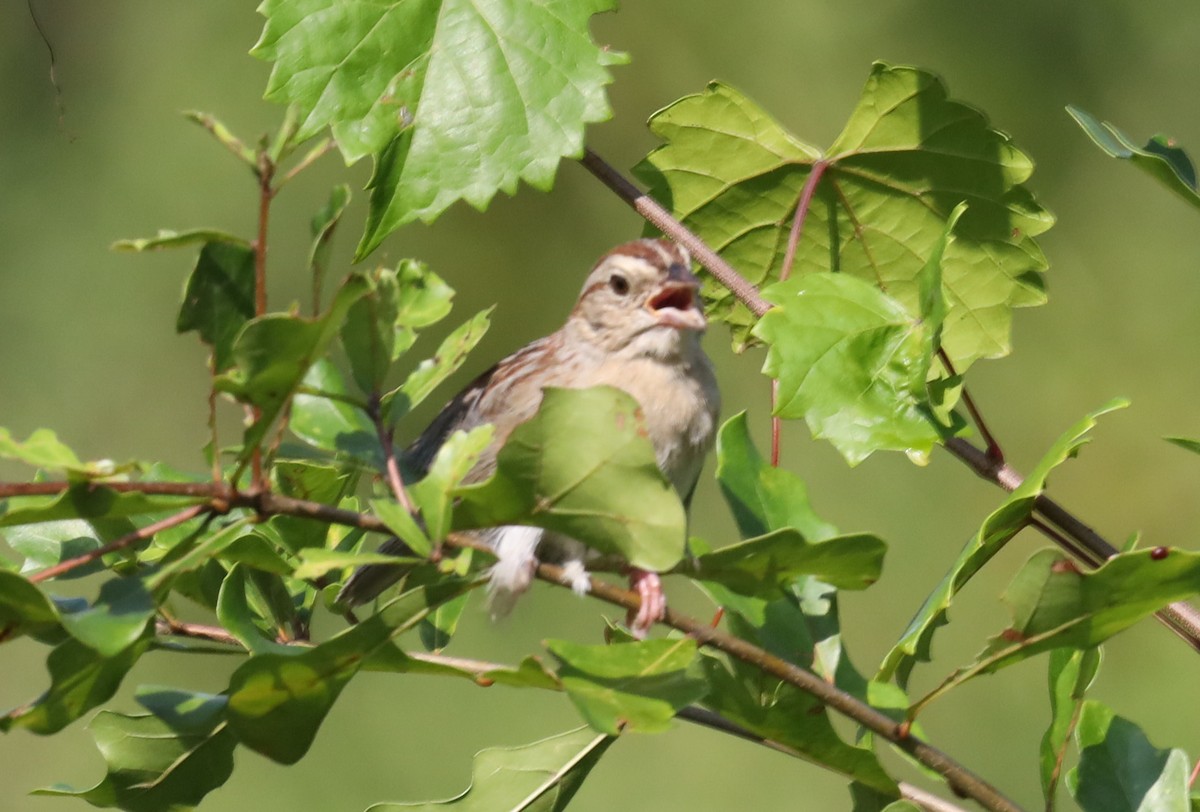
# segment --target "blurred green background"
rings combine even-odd
[[[1200,151],[1200,111],[1195,104],[1200,4],[920,1],[911,2],[658,0],[595,19],[597,38],[633,55],[611,90],[615,119],[590,130],[589,143],[623,169],[655,145],[642,124],[654,110],[718,77],[748,93],[811,144],[828,145],[853,107],[873,59],[916,65],[941,73],[954,97],[979,106],[1039,164],[1030,185],[1060,221],[1041,242],[1050,260],[1048,307],[1016,313],[1013,357],[975,366],[968,384],[1017,467],[1026,471],[1060,431],[1113,395],[1130,395],[1133,407],[1103,420],[1083,457],[1054,476],[1052,493],[1116,542],[1140,530],[1146,543],[1194,546],[1200,460],[1161,441],[1162,434],[1200,435],[1198,345],[1200,218],[1147,178],[1095,150],[1062,109],[1073,103],[1141,138],[1162,130]],[[113,239],[209,225],[252,235],[257,197],[250,175],[178,112],[187,108],[213,112],[248,139],[275,126],[283,111],[260,99],[269,67],[247,55],[261,22],[247,2],[33,0],[56,56],[63,114],[59,119],[47,52],[24,3],[0,4],[0,423],[19,436],[46,425],[88,458],[159,459],[182,468],[202,470],[207,379],[198,342],[174,335],[175,310],[191,258],[185,251],[133,257],[107,250]],[[525,743],[577,724],[564,697],[417,677],[363,675],[350,684],[303,762],[287,770],[241,749],[233,780],[209,797],[206,809],[359,810],[372,800],[446,798],[467,786],[472,753],[485,746]],[[495,301],[495,327],[457,381],[562,322],[586,268],[607,247],[641,233],[640,220],[576,165],[565,164],[553,192],[498,199],[485,216],[458,205],[432,227],[410,226],[391,238],[372,261],[420,256],[459,290],[457,320]],[[853,471],[799,424],[785,434],[784,464],[807,480],[816,509],[844,530],[875,530],[891,543],[885,578],[871,590],[844,598],[844,625],[855,661],[869,672],[959,548],[1003,496],[943,453],[922,470],[898,456],[873,458]],[[628,736],[610,751],[577,797],[577,810],[828,810],[849,808],[843,781],[814,767],[680,723],[663,736]],[[968,684],[921,717],[932,740],[1030,807],[1040,806],[1035,749],[1047,718],[1043,658]],[[1190,692],[1200,661],[1159,626],[1149,621],[1110,644],[1096,695],[1144,726],[1152,741],[1200,752],[1200,725]],[[18,731],[0,738],[0,810],[82,809],[81,802],[27,797],[28,790],[57,781],[90,787],[104,771],[84,724],[45,740]],[[599,642],[598,608],[557,590],[537,589],[508,621],[494,626],[473,606],[450,653],[514,662],[549,636]],[[308,218],[337,181],[361,188],[369,170],[328,157],[279,196],[271,228],[272,306],[304,298]],[[913,687],[920,692],[970,657],[1007,619],[996,596],[1041,538],[1024,533],[956,603],[932,665],[918,669]],[[767,436],[767,382],[757,374],[762,355],[732,356],[719,329],[707,341],[719,368],[728,415],[747,408],[761,441]],[[226,684],[230,660],[145,657],[112,707],[133,711],[133,684],[163,683],[216,692]],[[4,647],[0,707],[16,705],[43,689],[43,650],[20,640]],[[693,520],[694,531],[719,545],[734,538],[715,486],[704,482]],[[361,192],[337,244],[344,269],[362,221]],[[709,611],[678,584],[670,593],[676,605]],[[0,464],[6,480],[29,473]]]

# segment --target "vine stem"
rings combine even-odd
[[[892,743],[929,768],[943,776],[955,792],[973,799],[992,812],[1021,812],[1020,808],[991,785],[943,752],[910,734],[907,725],[900,724],[816,675],[750,643],[668,608],[662,623],[691,636],[698,644],[721,651],[809,694],[831,708]],[[117,540],[125,546],[204,513],[236,507],[250,509],[263,518],[275,515],[289,515],[391,535],[391,531],[377,517],[320,503],[301,500],[264,490],[239,491],[209,483],[140,483],[120,482],[96,485],[119,491],[206,499],[205,503],[191,506],[169,518]],[[593,578],[589,596],[632,612],[641,607],[639,594]],[[0,484],[0,498],[21,495],[63,493],[73,485],[69,482]],[[570,581],[560,566],[540,562],[535,573],[540,580],[568,589]],[[449,534],[446,545],[492,552],[483,541],[460,534]],[[39,581],[82,565],[74,559],[30,577]]]
[[[580,161],[583,166],[649,222],[673,239],[686,246],[707,270],[756,316],[762,316],[770,307],[755,287],[662,206],[627,180],[601,157],[589,149]],[[1063,534],[1094,554],[1102,561],[1118,553],[1117,549],[1077,517],[1042,493],[1035,503],[1036,511]],[[943,447],[984,479],[1009,491],[1015,490],[1023,481],[1023,477],[1001,459],[977,448],[962,438],[952,437],[943,442]],[[1155,616],[1196,650],[1200,652],[1200,611],[1182,600],[1161,610]]]

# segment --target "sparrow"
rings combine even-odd
[[[588,275],[573,309],[562,328],[521,348],[482,374],[450,401],[404,454],[405,464],[421,476],[451,433],[490,423],[494,428],[493,440],[463,482],[469,483],[485,480],[495,471],[496,455],[513,429],[536,414],[545,387],[580,388],[607,385],[626,391],[639,403],[660,470],[688,506],[714,438],[721,400],[713,369],[699,342],[707,326],[686,248],[664,239],[641,239],[617,246],[601,257]],[[575,540],[540,528],[509,526],[474,531],[494,549],[497,559],[489,574],[489,607],[494,617],[505,615],[531,583],[538,560],[560,563],[566,571],[565,581],[581,595],[591,587],[586,569],[587,547]],[[629,581],[641,598],[641,608],[630,620],[630,629],[639,637],[665,615],[666,603],[658,574],[631,568]],[[340,591],[337,601],[352,606],[371,600],[403,575],[399,567],[366,566],[356,570]],[[382,552],[407,553],[404,543],[394,538],[380,547]]]

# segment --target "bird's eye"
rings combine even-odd
[[[619,274],[613,274],[609,280],[609,287],[617,294],[623,296],[629,292],[629,282],[625,277]]]

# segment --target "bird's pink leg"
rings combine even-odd
[[[639,596],[641,600],[640,607],[636,612],[630,611],[627,622],[634,637],[644,639],[651,626],[665,617],[667,603],[660,579],[657,573],[637,568],[630,568],[629,575],[630,586]]]

